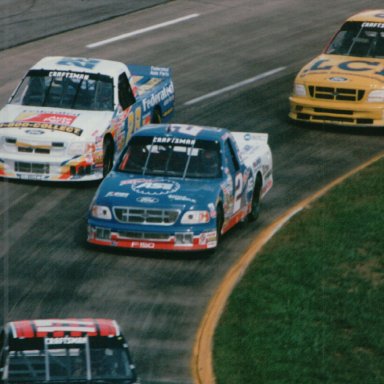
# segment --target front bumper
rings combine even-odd
[[[157,229],[153,227],[149,228],[144,228],[131,230],[123,227],[103,225],[102,223],[96,223],[88,222],[88,232],[87,241],[92,244],[111,247],[147,250],[193,251],[207,250],[217,247],[217,233],[215,228],[206,228],[203,230],[199,230],[188,228],[172,227]]]
[[[25,156],[21,156],[0,152],[0,177],[25,180],[58,181],[88,181],[102,179],[103,177],[102,167],[96,167],[92,157],[90,156],[84,156],[76,158],[52,157],[45,155],[29,157]]]
[[[289,117],[294,120],[306,122],[328,124],[336,125],[353,126],[384,127],[384,103],[351,102],[329,101],[292,96],[290,98],[290,110]]]

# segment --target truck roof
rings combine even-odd
[[[111,337],[120,335],[120,330],[119,326],[115,320],[96,318],[73,318],[69,319],[47,319],[25,320],[12,321],[6,324],[6,328],[12,337],[16,339],[36,338],[53,337],[62,337],[67,336],[74,337],[78,337],[86,335],[90,337],[95,336],[102,336]]]
[[[116,61],[93,58],[74,57],[54,56],[49,56],[38,61],[31,69],[40,70],[71,71],[81,73],[85,73],[109,75],[111,77],[121,73],[123,71],[128,71],[127,67],[124,63]]]
[[[230,132],[228,129],[224,128],[209,127],[192,125],[182,124],[155,124],[153,125],[149,125],[138,130],[134,135],[137,136],[153,136],[166,137],[193,138],[198,139],[215,141],[216,140],[221,141],[224,135]]]
[[[384,9],[376,9],[374,10],[366,10],[358,13],[348,18],[347,21],[360,21],[371,22],[375,22],[383,24],[384,22]]]

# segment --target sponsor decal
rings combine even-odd
[[[346,82],[348,79],[344,77],[338,76],[334,76],[336,77],[332,77],[328,79],[329,81],[336,82]]]
[[[153,137],[153,143],[156,144],[167,144],[171,143],[171,144],[190,145],[194,145],[196,141],[195,139],[182,138],[172,137],[155,137],[157,136]]]
[[[217,245],[217,233],[216,231],[212,231],[210,232],[205,232],[199,235],[199,245],[207,245],[208,249]]]
[[[58,345],[77,344],[86,344],[88,338],[84,337],[74,337],[64,336],[66,337],[62,337],[56,338],[46,337],[45,340],[46,345]]]
[[[159,199],[149,196],[143,196],[145,197],[140,197],[136,199],[137,202],[142,203],[152,204],[160,202],[159,201]]]
[[[330,59],[320,59],[315,62],[307,69],[303,71],[304,73],[320,71],[329,71],[335,69],[339,69],[344,71],[357,72],[372,72],[380,76],[384,76],[384,68],[379,68],[384,65],[383,61],[354,60],[350,60],[346,61],[336,64],[332,64]],[[373,72],[377,69],[380,71]]]
[[[251,140],[252,137],[250,133],[246,133],[244,136],[244,140],[248,141]]]
[[[81,136],[83,130],[79,128],[64,125],[47,123],[43,123],[24,121],[15,121],[13,122],[8,122],[0,123],[0,128],[30,128],[43,129],[47,130],[64,132],[73,134],[77,136]]]
[[[141,182],[144,182],[148,179],[132,179],[130,180],[124,180],[120,182],[120,186],[129,185],[130,185]]]
[[[247,153],[252,152],[254,151],[255,147],[248,144],[244,146],[243,149],[243,153]]]
[[[183,201],[192,203],[196,203],[196,200],[188,197],[187,196],[177,195],[176,195],[173,194],[168,196],[169,198],[177,201]]]
[[[132,247],[137,248],[149,249],[153,249],[155,248],[155,244],[151,242],[141,242],[133,241],[132,243]]]
[[[384,29],[384,23],[372,22],[364,22],[362,25],[363,29],[364,27],[369,28],[377,28]],[[376,16],[377,17],[379,17],[383,18],[384,16],[383,12],[380,17],[378,13]]]
[[[161,67],[151,66],[150,73],[151,76],[160,77],[169,77],[170,75],[170,70],[169,68],[165,68]]]
[[[131,187],[134,192],[141,194],[154,196],[155,195],[165,195],[177,192],[180,188],[180,184],[176,182],[170,181],[144,180],[146,181],[140,181],[133,183]]]
[[[211,218],[215,218],[217,214],[216,213],[215,205],[213,203],[209,203],[208,206]]]
[[[87,74],[81,73],[68,72],[58,71],[50,71],[48,74],[49,77],[58,77],[74,79],[83,80],[87,80],[91,77]]]
[[[384,18],[384,13],[379,13],[375,14],[375,17],[382,18]]]
[[[158,92],[151,95],[151,97],[145,98],[144,98],[142,102],[143,104],[143,112],[145,112],[153,108],[161,102],[165,100],[169,97],[173,97],[174,93],[173,83],[170,83],[170,84],[162,89]]]
[[[37,122],[57,124],[66,125],[71,125],[78,116],[76,115],[72,115],[53,113],[41,113],[39,112],[35,114],[33,113],[24,113],[18,116],[15,120],[20,121]]]
[[[113,191],[108,192],[105,196],[106,197],[112,197],[127,198],[129,195],[129,193],[123,192]]]

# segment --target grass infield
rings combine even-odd
[[[265,245],[231,295],[215,332],[213,356],[214,370],[217,384],[251,383],[256,384],[315,384],[320,383],[339,384],[384,383],[384,160],[382,159],[342,183],[297,215]]]

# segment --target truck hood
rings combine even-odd
[[[367,58],[322,54],[304,66],[297,76],[297,81],[304,82],[309,85],[313,84],[323,86],[356,88],[365,89],[384,88],[384,60],[375,58]]]
[[[109,111],[94,111],[68,110],[57,108],[33,107],[7,104],[0,112],[0,121],[1,135],[11,135],[15,137],[19,137],[27,135],[44,135],[44,138],[48,139],[64,141],[72,140],[79,140],[83,141],[92,139],[103,132],[109,125],[112,119],[113,112]]]
[[[169,178],[135,175],[128,175],[124,173],[112,171],[104,180],[99,187],[96,199],[97,205],[163,208],[194,209],[207,209],[208,204],[215,203],[220,191],[221,179],[213,180]]]

